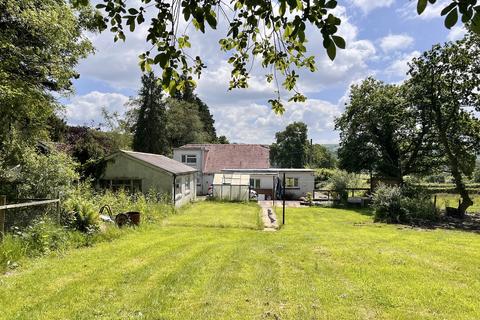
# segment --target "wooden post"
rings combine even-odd
[[[56,203],[56,213],[57,223],[60,224],[60,217],[61,219],[60,214],[60,193],[58,191],[54,194],[56,194],[56,199],[58,199],[59,201],[57,202]]]
[[[434,209],[436,209],[437,197],[437,195],[434,195]]]
[[[283,191],[282,189],[283,194],[282,201],[283,199],[283,204],[282,219],[282,223],[284,226],[285,222],[285,196],[286,180],[285,173],[283,173]]]
[[[6,210],[4,210],[0,209],[0,240],[3,240],[4,235],[5,231],[5,214]],[[6,205],[6,196],[4,195],[0,195],[0,206]]]

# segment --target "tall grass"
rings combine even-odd
[[[52,254],[61,254],[69,249],[90,246],[98,242],[113,240],[132,230],[131,228],[119,228],[112,223],[104,223],[99,220],[98,212],[103,205],[110,205],[113,215],[123,212],[136,211],[141,212],[141,226],[147,224],[158,223],[166,217],[175,213],[175,209],[170,203],[168,198],[152,191],[146,194],[137,194],[131,195],[124,191],[114,192],[109,191],[103,192],[95,192],[88,184],[82,184],[68,191],[62,202],[61,222],[54,221],[46,214],[36,219],[26,228],[13,227],[0,244],[0,272],[18,267],[24,259],[37,257]]]

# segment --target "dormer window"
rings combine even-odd
[[[197,156],[195,155],[182,155],[182,163],[191,164],[196,164],[197,162]]]

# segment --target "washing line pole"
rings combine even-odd
[[[282,196],[283,204],[282,219],[282,223],[284,226],[285,222],[285,189],[286,185],[285,176],[285,171],[283,174],[283,185]]]

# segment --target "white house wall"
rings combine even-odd
[[[181,191],[175,193],[175,206],[180,207],[187,203],[196,200],[196,185],[195,178],[196,174],[190,173],[191,174],[179,175],[176,178],[176,182],[180,181],[180,185]],[[190,177],[190,182],[189,184],[190,188],[187,188],[187,177]]]
[[[296,198],[303,197],[309,192],[313,192],[314,188],[314,172],[285,172],[286,179],[291,178],[299,178],[299,184],[298,188],[286,188],[285,192],[287,195],[291,195]],[[280,178],[283,179],[283,172],[280,171]]]
[[[184,164],[196,169],[197,169],[198,184],[197,183],[196,189],[197,195],[206,194],[208,188],[208,184],[205,189],[204,179],[202,170],[203,166],[203,151],[200,149],[196,150],[180,149],[174,149],[173,154],[173,159],[179,162],[182,162],[182,156],[192,155],[196,155],[197,162],[194,166],[194,164],[184,163]]]

